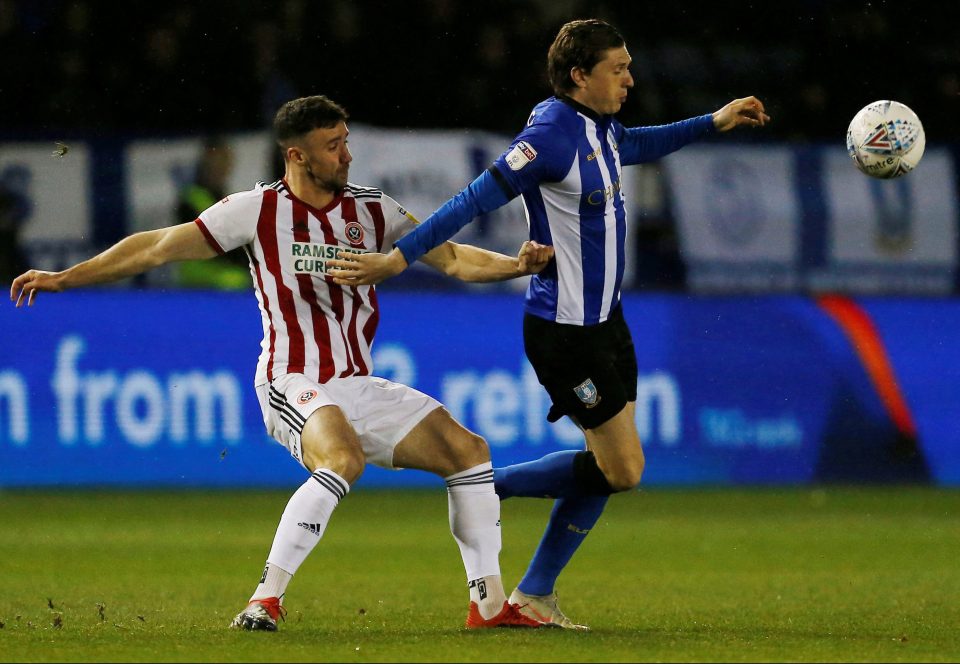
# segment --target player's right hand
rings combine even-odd
[[[754,96],[747,97],[733,100],[717,111],[713,113],[713,119],[714,125],[719,132],[725,132],[742,125],[761,127],[771,120],[766,113],[763,103]]]
[[[373,252],[361,253],[340,252],[337,258],[326,261],[327,273],[337,285],[353,286],[377,284],[403,271],[408,266],[402,254],[398,249],[394,249],[387,254]]]
[[[37,291],[59,292],[64,290],[60,277],[62,273],[37,270],[29,270],[15,278],[11,284],[10,299],[15,302],[18,308],[22,306],[25,299],[28,306],[32,306]]]
[[[521,275],[526,275],[537,274],[543,270],[554,256],[554,248],[549,245],[542,245],[534,241],[530,240],[523,243],[518,253],[518,267]]]

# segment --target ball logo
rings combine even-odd
[[[348,240],[351,244],[362,244],[364,237],[364,230],[361,224],[355,221],[346,222],[345,229],[345,233]]]
[[[865,140],[861,148],[865,150],[885,154],[891,153],[894,147],[888,128],[884,125],[880,125],[874,129],[874,133]]]
[[[314,390],[308,390],[303,392],[299,395],[297,400],[299,404],[303,405],[308,403],[316,397],[318,393]]]

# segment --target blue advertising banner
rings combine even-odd
[[[960,386],[960,351],[946,333],[960,326],[960,304],[947,300],[820,301],[801,297],[693,297],[666,295],[626,296],[623,307],[634,336],[639,365],[636,417],[647,457],[646,485],[796,484],[823,481],[926,481],[960,485],[960,456],[955,441],[960,412],[954,398]],[[1,308],[0,326],[0,486],[295,486],[306,474],[265,432],[252,382],[262,331],[253,294],[103,290],[44,295],[31,309]],[[581,432],[569,421],[547,424],[548,398],[522,353],[522,296],[513,294],[413,293],[383,289],[380,294],[382,320],[374,349],[375,373],[413,386],[440,399],[458,420],[488,440],[496,466],[525,461],[558,449],[583,447]],[[360,486],[440,485],[437,477],[417,471],[388,471],[368,466]]]
[[[960,486],[960,346],[957,342],[955,331],[960,328],[960,302],[955,300],[919,299],[906,305],[896,300],[870,298],[861,301],[880,333],[893,363],[897,378],[907,401],[907,406],[915,422],[917,436],[934,478],[941,484]]]

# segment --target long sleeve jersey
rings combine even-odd
[[[567,97],[551,97],[535,106],[524,129],[486,171],[427,218],[425,222],[395,244],[409,264],[434,247],[451,238],[470,221],[522,195],[531,240],[554,246],[555,258],[542,272],[532,277],[526,294],[525,311],[545,319],[574,325],[593,325],[604,321],[619,305],[625,262],[628,217],[622,189],[621,167],[656,160],[714,131],[711,114],[666,125],[626,128],[611,115],[601,115]]]

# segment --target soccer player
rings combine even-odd
[[[633,85],[630,56],[621,33],[604,21],[591,19],[572,21],[561,28],[548,52],[548,73],[555,95],[535,105],[524,128],[492,166],[384,254],[343,257],[331,264],[335,282],[343,285],[372,284],[394,275],[474,219],[522,195],[531,240],[555,246],[555,260],[531,280],[526,294],[523,330],[525,352],[552,401],[548,421],[568,415],[584,432],[586,450],[563,450],[534,461],[494,470],[496,490],[502,500],[516,495],[556,498],[544,536],[523,579],[510,597],[527,615],[575,629],[586,629],[565,617],[557,603],[555,581],[600,515],[609,495],[637,487],[646,463],[634,417],[638,369],[633,344],[620,303],[628,219],[621,181],[622,166],[654,161],[698,139],[741,126],[763,126],[769,119],[760,100],[752,96],[732,101],[716,112],[666,125],[625,128],[615,118]]]
[[[500,502],[495,492],[489,449],[485,441],[459,424],[439,402],[415,389],[372,376],[371,346],[380,316],[375,288],[337,286],[326,273],[327,260],[343,252],[375,251],[392,244],[418,224],[414,218],[380,190],[348,183],[350,157],[346,110],[322,95],[288,101],[275,115],[274,130],[285,161],[285,178],[228,196],[202,212],[195,221],[129,236],[95,257],[60,272],[30,270],[14,279],[10,293],[17,306],[31,305],[39,291],[59,291],[126,278],[172,261],[206,259],[241,247],[248,255],[264,333],[255,382],[266,429],[312,475],[291,497],[283,513],[260,580],[247,605],[232,622],[231,628],[276,631],[288,582],[322,537],[332,513],[368,462],[388,468],[414,468],[436,473],[446,480],[451,531],[461,551],[469,588],[468,628],[546,626],[508,602],[500,576]],[[445,243],[423,256],[424,263],[465,281],[505,280],[542,270],[552,256],[552,248],[527,241],[515,258],[464,245]]]

